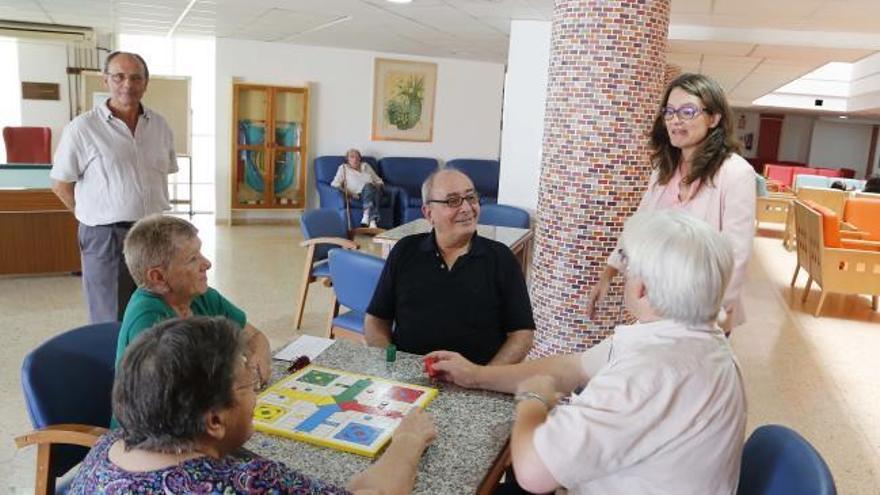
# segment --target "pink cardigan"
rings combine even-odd
[[[730,243],[734,254],[734,265],[732,277],[725,293],[723,307],[734,307],[734,325],[739,325],[745,321],[740,294],[744,281],[755,232],[756,198],[755,173],[750,164],[735,152],[724,162],[713,180],[714,184],[705,183],[692,199],[679,207],[684,211],[718,229]],[[658,173],[656,169],[652,174],[648,187],[638,207],[638,211],[649,211],[661,208],[659,203],[666,186],[657,184]],[[616,248],[608,260],[608,264],[618,269],[622,268],[618,251]]]

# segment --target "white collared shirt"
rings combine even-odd
[[[341,164],[338,169],[331,184],[332,187],[340,189],[345,185],[346,190],[351,194],[360,195],[365,185],[370,184],[379,185],[384,184],[382,180],[376,173],[369,164],[365,162],[361,162],[361,169],[357,171],[346,163]]]
[[[667,319],[650,323],[617,326],[608,360],[580,394],[573,396],[570,404],[557,406],[535,433],[534,444],[536,451],[555,479],[572,494],[735,494],[737,486],[746,421],[746,399],[739,367],[720,329],[708,326],[690,327]]]
[[[178,171],[171,130],[163,117],[143,106],[133,135],[124,121],[113,116],[109,108],[104,104],[77,117],[66,126],[55,153],[50,177],[55,180],[75,183],[75,216],[83,224],[93,226],[125,221],[135,221],[148,215],[169,209],[167,175]]]

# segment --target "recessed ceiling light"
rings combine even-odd
[[[395,3],[403,4],[412,2],[412,0],[387,0],[388,2]]]
[[[848,116],[844,115],[841,115],[837,117],[840,119],[848,119]]]

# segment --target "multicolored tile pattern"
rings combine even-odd
[[[596,282],[622,230],[623,222],[635,211],[651,173],[646,139],[663,90],[670,6],[670,0],[557,0],[553,20],[535,255],[531,271],[532,298],[537,328],[533,357],[585,350],[605,338],[617,323],[628,317],[623,309],[622,282],[619,278],[598,310],[596,320],[589,319],[585,308],[589,292]]]

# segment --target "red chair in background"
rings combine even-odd
[[[3,127],[3,137],[5,144],[8,163],[34,163],[47,164],[51,163],[51,129],[47,127]]]

